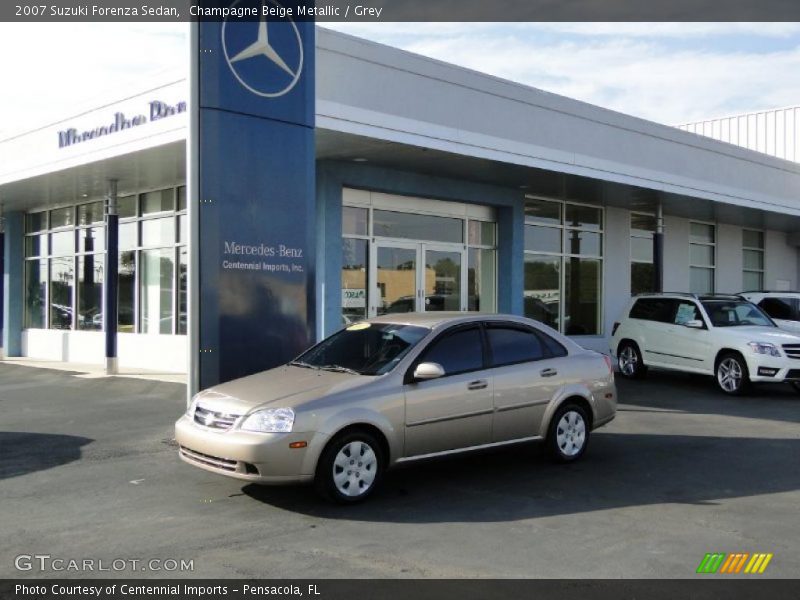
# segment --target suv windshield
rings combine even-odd
[[[714,327],[745,326],[762,326],[773,327],[775,326],[771,319],[756,306],[747,301],[725,300],[704,300],[702,303]]]
[[[324,340],[290,363],[295,366],[353,373],[363,375],[381,375],[390,371],[430,330],[422,327],[383,323],[357,323],[342,330]]]

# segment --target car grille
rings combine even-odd
[[[223,430],[229,430],[241,415],[216,412],[199,405],[195,409],[193,418],[195,423],[209,428]]]
[[[181,455],[192,461],[227,471],[236,473],[238,461],[214,456],[201,453],[182,446],[180,446]]]
[[[800,344],[784,344],[783,347],[785,353],[786,353],[787,357],[795,359],[800,359]]]

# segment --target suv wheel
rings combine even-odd
[[[588,444],[590,432],[588,419],[584,408],[572,402],[568,402],[559,408],[551,421],[547,437],[548,448],[553,459],[558,462],[572,462],[580,458],[585,451]]]
[[[732,395],[741,395],[746,391],[749,385],[749,375],[746,363],[740,355],[735,353],[725,353],[718,360],[715,372],[716,380],[720,389],[727,394]]]
[[[644,364],[641,354],[637,345],[634,342],[626,341],[620,344],[617,354],[618,367],[621,375],[626,378],[635,379],[643,377],[646,374],[647,368]]]
[[[320,494],[327,499],[338,503],[347,504],[357,503],[365,499],[377,486],[383,473],[385,462],[381,446],[374,436],[365,431],[352,431],[337,436],[325,449],[319,461],[315,477],[315,487]]]

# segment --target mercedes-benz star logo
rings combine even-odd
[[[227,64],[238,81],[247,89],[257,95],[270,98],[282,96],[290,91],[297,84],[303,68],[303,43],[297,26],[291,18],[285,17],[293,30],[294,36],[283,36],[282,43],[286,45],[286,39],[291,38],[297,45],[296,49],[291,47],[278,50],[270,43],[269,24],[262,8],[262,16],[258,24],[256,40],[231,57],[228,49],[227,36],[229,22],[225,20],[222,27],[222,44]],[[298,65],[293,69],[286,63],[293,54]],[[278,7],[282,6],[274,0],[262,0],[262,7],[268,2]],[[233,23],[234,28],[248,25],[248,23]],[[249,63],[247,72],[240,66]],[[242,0],[237,0],[231,4],[232,8]],[[284,74],[279,74],[275,70],[279,70]]]

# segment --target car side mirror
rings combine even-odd
[[[430,380],[440,378],[444,376],[445,372],[443,368],[440,364],[431,362],[424,362],[417,365],[413,376],[415,380]]]
[[[697,329],[702,329],[704,328],[704,324],[702,320],[697,319],[693,319],[686,322],[684,324],[685,327]]]

